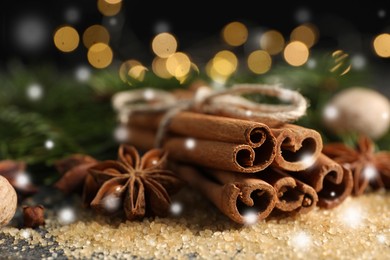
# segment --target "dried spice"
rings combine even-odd
[[[24,227],[33,228],[40,227],[38,226],[43,226],[45,223],[44,211],[44,207],[42,205],[39,205],[35,206],[23,206],[23,213]]]
[[[359,139],[355,148],[346,145],[342,143],[332,143],[324,146],[323,153],[352,171],[354,185],[352,194],[357,196],[363,194],[366,189],[370,186],[375,189],[384,188],[390,188],[390,152],[376,152],[374,143],[368,136],[361,136]]]
[[[17,196],[16,192],[7,179],[1,176],[0,177],[0,227],[1,227],[8,224],[14,216],[16,211],[17,205]]]
[[[85,182],[83,197],[88,205],[91,198],[90,206],[102,214],[114,214],[123,211],[127,219],[132,220],[141,218],[145,216],[167,216],[170,206],[170,195],[178,190],[181,185],[180,179],[173,173],[165,168],[167,161],[167,153],[160,149],[153,149],[144,154],[142,158],[133,146],[121,145],[118,152],[118,160],[101,162],[89,169],[90,173]]]
[[[26,168],[26,163],[19,161],[8,160],[4,160],[0,162],[0,175],[6,178],[15,189],[19,195],[27,196],[35,193],[39,190],[36,186],[29,182],[25,172]]]
[[[88,169],[99,162],[90,156],[86,155],[79,154],[75,154],[61,160],[57,161],[55,165],[58,171],[63,176],[53,185],[58,189],[67,194],[77,191],[81,191],[84,184],[85,179],[88,173]]]

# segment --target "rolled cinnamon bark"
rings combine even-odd
[[[246,144],[254,148],[260,147],[262,145],[267,141],[269,146],[275,145],[275,140],[268,126],[262,123],[245,120],[203,114],[191,112],[179,112],[170,120],[167,131],[172,134],[191,137],[199,139],[209,140],[229,143]],[[157,130],[163,114],[155,113],[134,113],[129,116],[128,125],[131,127],[135,127],[145,129]]]
[[[314,209],[318,201],[318,197],[316,192],[313,188],[306,184],[300,181],[283,171],[279,169],[275,168],[268,168],[266,171],[258,175],[259,177],[274,187],[277,196],[275,207],[281,211],[286,212],[307,213],[313,209]]]
[[[279,168],[289,171],[301,171],[307,169],[316,162],[321,152],[323,145],[321,136],[317,131],[300,126],[291,124],[285,124],[277,128],[271,128],[272,133],[276,138],[276,154],[273,165]]]
[[[296,172],[287,172],[295,178],[300,180],[314,188],[319,197],[318,206],[329,209],[337,206],[341,203],[351,194],[353,186],[353,180],[351,171],[348,170],[328,157],[321,153],[315,164],[307,170]]]
[[[207,171],[207,173],[202,173],[195,168],[181,164],[175,164],[172,169],[177,173],[179,177],[185,181],[191,186],[198,190],[206,197],[223,213],[232,220],[240,224],[247,224],[246,214],[255,213],[258,220],[263,220],[268,216],[274,208],[276,200],[275,190],[272,186],[262,180],[237,173],[232,172],[212,171]]]
[[[246,173],[251,173],[261,171],[270,165],[275,155],[273,143],[273,138],[267,138],[262,145],[255,148],[245,144],[238,144],[199,139],[181,137],[177,136],[167,136],[163,144],[163,148],[167,150],[170,158],[177,161],[185,162],[215,169],[230,171],[234,171]],[[142,150],[147,150],[152,148],[155,137],[155,133],[153,131],[130,127],[128,135],[128,142]]]

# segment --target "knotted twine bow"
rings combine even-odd
[[[265,122],[270,125],[290,122],[294,121],[305,115],[308,104],[305,98],[298,92],[290,89],[282,88],[278,85],[246,84],[238,84],[228,89],[220,90],[213,90],[207,87],[200,87],[196,92],[193,99],[187,100],[179,100],[171,93],[166,91],[155,89],[148,89],[124,91],[116,93],[112,98],[112,104],[114,109],[118,112],[119,120],[123,123],[127,123],[129,116],[133,113],[148,113],[165,112],[158,129],[157,133],[155,146],[160,147],[171,120],[178,112],[189,110],[201,113],[223,116],[254,121]],[[289,104],[263,104],[252,101],[241,96],[244,94],[261,94],[266,96],[275,97],[284,102],[289,102]]]

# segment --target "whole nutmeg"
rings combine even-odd
[[[6,225],[11,221],[15,214],[17,206],[17,195],[15,190],[11,185],[6,178],[0,176],[0,227]]]
[[[390,103],[388,98],[376,90],[362,87],[352,87],[342,91],[334,96],[327,105],[324,110],[324,122],[328,129],[338,134],[343,134],[354,133],[366,135],[373,139],[378,139],[384,135],[389,131],[390,123]]]

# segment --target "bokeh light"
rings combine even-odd
[[[167,69],[167,64],[166,66],[167,59],[165,58],[156,57],[153,59],[152,66],[152,70],[157,76],[161,78],[168,79],[172,77],[172,76]]]
[[[271,67],[272,63],[272,60],[270,55],[265,51],[261,50],[258,50],[253,52],[249,55],[247,60],[248,64],[248,68],[253,72],[257,74],[263,74],[269,71]]]
[[[154,53],[158,56],[162,58],[167,58],[171,55],[175,53],[177,49],[177,42],[175,38],[172,34],[164,32],[157,35],[156,35],[152,41],[152,49]]]
[[[167,71],[173,76],[180,78],[185,76],[189,73],[191,66],[191,62],[189,58],[186,54],[181,52],[177,52],[170,56],[168,58],[166,62]]]
[[[159,34],[165,32],[169,32],[171,30],[171,26],[170,25],[167,21],[162,20],[157,22],[155,23],[157,24],[155,24],[153,29],[155,34]]]
[[[117,14],[121,11],[122,4],[122,0],[98,0],[97,5],[99,11],[105,16],[113,16]]]
[[[291,246],[298,250],[302,250],[304,251],[308,250],[311,246],[312,242],[311,237],[308,233],[301,231],[293,235],[290,240],[289,243]]]
[[[145,74],[147,70],[147,68],[145,66],[141,65],[137,65],[132,67],[131,67],[129,71],[128,70],[128,74],[130,77],[139,81],[143,81]]]
[[[74,74],[77,81],[81,82],[85,82],[89,80],[91,76],[91,72],[90,68],[84,65],[78,66],[75,70]]]
[[[65,10],[64,15],[65,20],[69,23],[77,23],[80,19],[80,10],[72,5]]]
[[[115,140],[119,143],[122,143],[127,141],[130,135],[129,134],[129,130],[126,126],[122,125],[118,125],[120,126],[116,127],[113,133],[113,136]]]
[[[191,138],[187,138],[185,142],[185,148],[189,150],[191,150],[195,148],[196,144],[196,143],[195,139]]]
[[[39,51],[43,50],[49,41],[50,35],[48,25],[46,19],[37,14],[28,14],[24,16],[16,18],[12,29],[13,37],[13,42],[20,50],[28,52]]]
[[[348,73],[350,70],[352,66],[348,54],[341,50],[337,50],[332,53],[332,57],[334,65],[330,67],[330,72],[337,74],[341,76],[342,76]]]
[[[113,58],[113,53],[111,49],[107,44],[101,43],[96,43],[89,48],[87,56],[89,62],[93,67],[101,69],[104,68],[108,67],[112,62]]]
[[[373,46],[376,54],[380,57],[386,58],[390,57],[390,34],[386,33],[384,33],[375,37],[374,41],[373,42]]]
[[[285,43],[285,41],[283,35],[279,32],[275,30],[269,30],[261,35],[260,40],[260,47],[271,55],[275,55],[279,53],[283,50]]]
[[[68,26],[64,26],[58,29],[57,29],[54,35],[54,43],[55,45],[60,51],[65,52],[70,52],[74,50],[78,47],[80,39],[78,32],[72,27]]]
[[[44,92],[43,88],[40,84],[36,83],[30,84],[32,85],[27,86],[26,93],[29,100],[35,101],[40,100],[43,96]]]
[[[257,223],[259,218],[258,217],[258,213],[256,211],[252,210],[247,210],[249,211],[245,212],[244,216],[242,217],[244,217],[244,221],[246,225],[252,225]]]
[[[108,44],[110,39],[110,37],[109,33],[105,27],[96,24],[89,27],[84,31],[83,36],[83,42],[86,48],[90,48],[93,45],[97,43],[103,43]]]
[[[359,54],[356,54],[351,57],[351,64],[353,69],[360,70],[364,69],[366,67],[366,63],[367,63],[366,59],[363,55]]]
[[[183,209],[183,205],[179,202],[172,202],[170,208],[171,213],[176,216],[181,214]]]
[[[66,208],[63,208],[58,211],[58,215],[57,215],[59,223],[65,225],[70,224],[76,221],[76,214],[73,208],[68,207],[64,207]]]
[[[248,35],[248,30],[246,26],[242,23],[238,22],[231,22],[224,27],[222,31],[222,36],[224,41],[228,44],[232,46],[239,46],[243,44],[247,41]]]
[[[363,223],[364,217],[364,212],[360,205],[356,203],[349,203],[351,204],[345,206],[339,213],[339,218],[340,222],[346,226],[346,227],[355,228],[361,227]]]
[[[294,41],[289,43],[286,47],[284,51],[284,57],[287,63],[293,66],[300,66],[304,64],[305,64],[308,59],[309,55],[309,51],[307,47],[304,43],[298,41]]]
[[[223,51],[218,52],[213,59],[212,64],[213,69],[220,75],[223,76],[227,77],[229,76],[236,71],[238,64],[238,60],[236,56],[233,52],[227,50],[223,50]]]
[[[15,182],[15,186],[19,188],[25,188],[29,185],[31,184],[31,180],[29,175],[25,172],[20,172],[16,175]]]
[[[142,63],[138,61],[133,59],[132,60],[128,60],[122,63],[119,70],[119,75],[121,79],[123,82],[127,82],[127,76],[129,76],[134,79],[141,81],[144,79],[145,71],[146,73],[147,68],[141,64]]]
[[[308,8],[302,7],[298,9],[297,9],[294,16],[297,22],[300,23],[305,23],[310,21],[312,16],[311,12]]]
[[[46,140],[44,144],[45,148],[49,150],[53,149],[55,145],[55,144],[52,140],[48,139],[50,140]]]
[[[318,38],[318,31],[317,27],[312,24],[304,24],[297,27],[291,32],[290,39],[292,41],[299,41],[303,43],[309,48],[310,48],[317,42]]]

